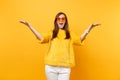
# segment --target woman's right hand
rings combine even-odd
[[[19,21],[19,22],[26,25],[26,26],[30,27],[31,26],[30,23],[22,20]]]

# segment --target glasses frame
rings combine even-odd
[[[63,22],[67,21],[66,20],[66,18],[64,17],[60,18],[59,16],[57,19],[58,22],[62,21]]]

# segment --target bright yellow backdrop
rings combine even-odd
[[[71,80],[120,80],[120,0],[1,0],[0,3],[0,80],[45,80],[44,64],[43,63],[44,55],[47,50],[48,46],[47,44],[41,45],[39,42],[28,28],[22,24],[19,23],[19,20],[24,20],[28,21],[40,32],[46,32],[53,28],[53,23],[55,15],[60,11],[62,11],[66,13],[68,17],[70,28],[74,32],[79,35],[92,23],[99,22],[103,25],[94,29],[91,32],[87,37],[85,44],[86,45],[82,47],[76,46],[74,46],[76,55],[76,66],[72,70],[71,76]]]

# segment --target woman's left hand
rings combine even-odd
[[[98,23],[94,23],[96,24],[91,24],[91,26],[92,28],[98,26],[102,24]]]

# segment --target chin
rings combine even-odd
[[[58,27],[61,29],[63,29],[63,27]]]
[[[59,25],[59,27],[61,30],[64,26]]]

